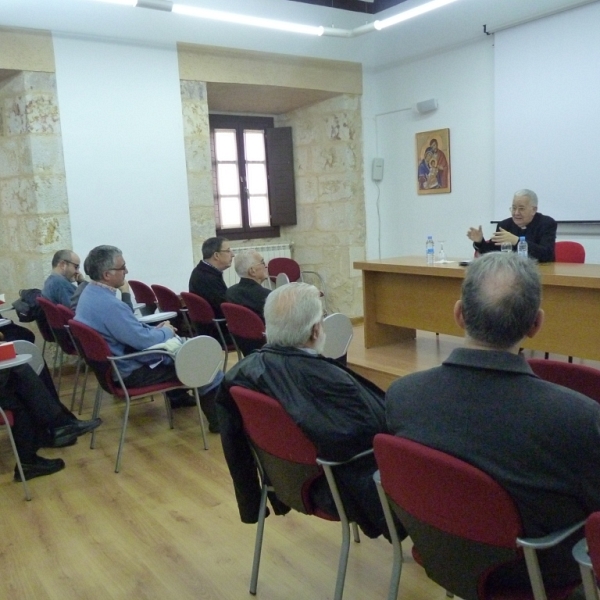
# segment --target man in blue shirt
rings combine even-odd
[[[52,272],[46,280],[42,292],[42,296],[55,304],[61,304],[70,308],[71,299],[76,289],[73,283],[82,283],[83,277],[79,271],[80,263],[79,256],[72,251],[66,249],[57,251],[54,255],[52,262]]]

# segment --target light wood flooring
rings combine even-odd
[[[30,481],[33,501],[24,501],[22,486],[12,481],[14,463],[6,435],[0,433],[0,570],[0,599],[23,600],[180,600],[249,599],[248,587],[256,526],[241,524],[218,434],[209,436],[210,450],[203,451],[197,413],[194,408],[179,409],[175,414],[175,429],[169,430],[163,400],[142,401],[131,411],[121,473],[113,473],[123,406],[105,397],[95,450],[89,449],[89,435],[81,437],[75,447],[40,451],[45,457],[63,457],[67,464],[65,471]],[[319,600],[333,597],[340,539],[339,525],[291,512],[288,516],[267,518],[257,598],[265,600]],[[439,363],[461,340],[428,334],[405,346],[363,351],[361,328],[357,327],[349,359],[366,371],[390,378]],[[344,596],[345,600],[386,599],[392,563],[392,546],[383,539],[371,540],[363,537],[360,544],[352,543]],[[422,569],[412,561],[408,540],[399,596],[404,600],[444,600],[445,591],[427,579]],[[95,380],[86,395],[83,418],[90,418],[95,388]],[[65,403],[69,403],[73,376],[67,376],[61,393]]]

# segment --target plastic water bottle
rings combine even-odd
[[[517,252],[518,256],[526,258],[528,257],[528,245],[524,236],[521,236],[518,243],[517,248]]]
[[[434,258],[435,248],[433,239],[431,235],[427,237],[426,246],[426,253],[427,265],[434,265]]]

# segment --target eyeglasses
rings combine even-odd
[[[74,266],[75,270],[79,270],[80,266],[80,264],[76,263],[73,262],[68,260],[64,260],[64,262],[70,264]]]
[[[516,207],[512,206],[508,208],[510,209],[509,210],[512,214],[517,213],[523,213],[527,211],[530,207]]]
[[[261,265],[266,266],[265,260],[263,259],[261,260],[254,265],[252,266],[256,266]]]
[[[119,268],[114,267],[107,270],[109,271],[126,271],[127,269],[125,263],[122,267],[117,267]]]
[[[217,252],[230,253],[231,253],[234,251],[230,248],[226,249],[222,249]]]

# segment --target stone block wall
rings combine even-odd
[[[71,247],[71,235],[55,76],[53,73],[31,72],[16,72],[14,76],[0,82],[0,292],[5,293],[7,301],[15,299],[20,288],[41,287],[51,268],[51,257],[57,249]]]

